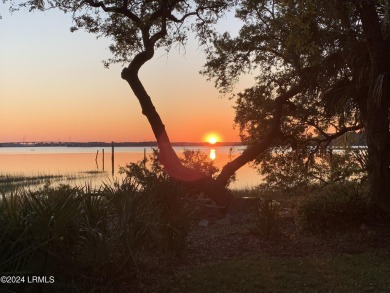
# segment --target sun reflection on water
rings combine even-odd
[[[210,152],[209,156],[211,160],[215,160],[216,158],[216,150],[215,149],[211,149]]]

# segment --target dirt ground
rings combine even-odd
[[[227,221],[222,212],[206,203],[201,203],[198,211],[192,222],[187,241],[187,246],[181,256],[169,259],[163,256],[150,258],[143,265],[140,275],[140,291],[147,292],[156,292],[162,283],[176,274],[189,272],[195,268],[209,265],[235,258],[239,258],[264,253],[281,257],[327,255],[342,253],[354,254],[362,252],[370,248],[390,248],[390,229],[386,227],[368,227],[364,225],[348,232],[316,235],[311,235],[300,231],[294,220],[293,210],[282,209],[278,217],[278,234],[268,239],[259,235],[254,216],[240,221]],[[208,222],[206,227],[205,220]]]

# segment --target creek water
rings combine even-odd
[[[48,174],[94,174],[94,176],[85,177],[81,176],[81,182],[90,183],[94,186],[121,178],[120,173],[118,175],[119,167],[124,166],[128,163],[143,160],[145,153],[148,158],[152,152],[152,148],[148,147],[115,147],[114,152],[114,164],[112,164],[112,152],[111,147],[100,148],[96,147],[25,147],[0,147],[0,175],[9,174],[13,175],[18,174],[29,176],[43,175]],[[185,149],[194,150],[199,150],[207,154],[214,162],[217,167],[221,168],[228,162],[236,157],[243,151],[244,147],[215,146],[187,146],[185,147],[173,147],[180,157]],[[249,188],[255,186],[261,182],[261,178],[255,169],[245,166],[236,173],[237,180],[231,184],[231,188]]]

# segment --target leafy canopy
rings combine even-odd
[[[271,146],[278,147],[281,152],[294,150],[289,160],[285,160],[282,164],[289,165],[301,162],[307,165],[313,161],[312,157],[336,139],[348,132],[355,132],[363,129],[367,117],[366,108],[369,91],[370,57],[357,5],[351,1],[283,0],[265,1],[248,0],[239,2],[235,15],[244,22],[237,37],[233,37],[228,33],[216,34],[213,40],[213,49],[208,51],[207,60],[203,73],[215,81],[215,85],[224,93],[229,92],[242,74],[250,72],[256,79],[255,85],[237,94],[235,123],[239,128],[242,140],[249,145],[255,145],[270,133],[276,117],[280,117],[280,130],[274,133],[274,139]],[[271,148],[256,159],[267,163],[268,170],[283,170],[273,153]],[[388,1],[374,1],[384,29],[388,26],[389,6]],[[285,94],[297,87],[297,93],[282,101],[282,107],[278,110],[279,97]]]

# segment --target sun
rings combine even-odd
[[[208,138],[208,142],[211,144],[215,144],[217,142],[217,138],[215,136],[211,136]]]
[[[210,133],[206,135],[204,141],[207,141],[208,143],[213,145],[221,141],[221,139],[219,135],[215,133]]]

